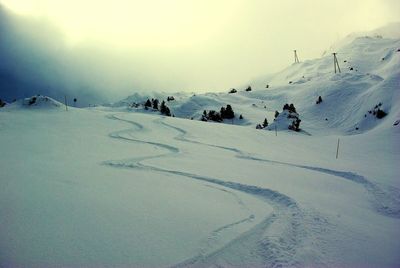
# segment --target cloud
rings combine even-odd
[[[101,93],[94,90],[94,85],[91,80],[86,77],[87,72],[84,65],[78,62],[80,59],[79,54],[68,49],[65,45],[64,35],[48,21],[38,19],[19,17],[0,6],[0,33],[1,37],[0,48],[0,87],[0,97],[9,101],[11,100],[38,94],[48,95],[60,99],[64,98],[64,94],[76,97],[86,104],[90,101],[98,101],[104,99]]]
[[[0,7],[0,57],[0,97],[10,99],[37,93],[52,95],[59,98],[66,94],[76,97],[86,103],[114,100],[139,91],[157,90],[174,91],[220,91],[245,84],[254,77],[277,71],[293,62],[293,49],[297,49],[301,60],[318,57],[336,41],[351,32],[370,30],[397,19],[399,2],[395,0],[300,0],[296,1],[286,0],[275,1],[261,0],[195,0],[191,1],[177,0],[166,1],[156,0],[143,1],[135,0],[96,1],[88,0],[55,1],[51,0],[30,1],[0,0],[18,14]]]

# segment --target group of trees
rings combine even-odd
[[[268,127],[269,124],[267,118],[265,118],[262,124],[258,124],[256,125],[256,129],[262,129]]]
[[[226,107],[221,107],[220,112],[218,112],[214,110],[209,110],[208,113],[205,109],[203,112],[201,119],[203,121],[207,121],[209,120],[217,122],[221,122],[225,119],[233,119],[235,116],[234,112],[231,105],[228,104]]]
[[[295,106],[292,104],[287,104],[287,103],[283,106],[283,110],[280,114],[277,110],[275,113],[274,117],[275,117],[274,121],[277,121],[278,116],[285,116],[289,121],[288,129],[295,131],[300,131],[300,124],[301,120],[299,119],[299,115],[296,110]],[[267,119],[265,119],[263,125],[259,124],[258,123],[257,128],[263,128],[269,125]]]
[[[231,105],[228,104],[226,107],[225,109],[225,107],[221,107],[220,112],[222,118],[225,119],[233,119],[235,116],[234,112],[231,106]]]
[[[286,103],[283,107],[283,110],[286,110],[290,112],[288,113],[297,113],[296,110],[296,109],[293,104],[293,103],[289,105],[289,104]]]
[[[161,102],[160,109],[161,114],[163,114],[167,116],[171,116],[171,113],[169,107],[167,107],[164,100]]]
[[[159,100],[157,99],[152,98],[152,100],[148,99],[145,103],[144,106],[146,110],[150,108],[152,108],[155,110],[159,110],[161,114],[163,114],[167,116],[171,116],[171,113],[169,108],[166,104],[164,100],[162,101],[160,105],[159,104]],[[169,96],[168,98],[170,98]]]
[[[292,124],[288,126],[288,129],[295,131],[298,131],[296,132],[300,131],[300,123],[301,121],[298,117],[296,118],[292,121]]]
[[[296,109],[293,104],[290,104],[290,105],[286,103],[283,107],[283,111],[285,111],[285,109],[288,113],[287,117],[288,119],[292,119],[291,122],[291,123],[288,127],[288,129],[295,131],[300,131],[300,124],[301,120],[299,119],[299,115],[296,110]]]
[[[381,119],[387,115],[387,113],[383,110],[381,108],[382,104],[381,102],[375,106],[374,109],[368,111],[368,113],[374,115],[376,118]],[[366,118],[366,115],[365,116]]]
[[[233,89],[229,89],[231,90],[227,93],[230,93],[228,94],[237,93],[237,90],[235,88],[231,88]],[[252,90],[251,86],[249,86],[244,90],[247,92],[252,91]]]
[[[290,104],[290,105],[286,103],[283,107],[283,111],[285,111],[285,110],[289,112],[289,116],[290,114],[291,113],[296,113],[297,115],[296,109],[293,104]],[[274,118],[276,118],[281,114],[278,111],[275,111]]]

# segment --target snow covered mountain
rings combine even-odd
[[[374,128],[380,123],[386,122],[388,126],[400,118],[399,94],[400,78],[400,34],[395,35],[395,29],[400,28],[400,22],[370,33],[354,34],[347,37],[340,43],[333,46],[330,51],[336,51],[341,72],[334,74],[333,56],[330,52],[321,58],[293,64],[279,73],[249,82],[253,90],[249,92],[244,91],[245,87],[237,88],[238,92],[233,94],[223,93],[189,94],[182,93],[172,94],[176,100],[168,103],[173,114],[178,117],[200,119],[204,110],[218,110],[223,106],[231,104],[237,116],[243,115],[244,121],[235,120],[234,123],[254,127],[266,117],[270,123],[274,120],[274,111],[281,111],[285,103],[293,103],[297,109],[302,119],[301,125],[303,129],[312,134],[334,133],[349,134],[359,134]],[[168,93],[157,93],[144,96],[135,94],[113,105],[115,107],[126,107],[133,103],[143,103],[149,98],[167,99]],[[370,113],[379,103],[382,110],[390,115],[383,120],[379,120]],[[315,105],[319,95],[324,101],[319,105]],[[233,123],[229,119],[226,123]]]
[[[267,79],[250,82],[252,92],[239,87],[237,93],[179,94],[154,93],[148,96],[134,95],[116,104],[82,109],[70,107],[66,110],[64,105],[46,96],[35,96],[0,107],[0,267],[166,267],[397,267],[400,263],[400,190],[398,170],[400,159],[399,39],[373,37],[359,37],[337,49],[341,73],[333,74],[333,55],[292,65]],[[276,109],[281,113],[284,103],[293,103],[301,120],[301,127],[308,135],[279,128],[277,133],[254,128],[266,118],[272,124]],[[225,120],[225,124],[198,121],[204,110],[216,110],[231,103],[236,115],[242,114],[244,119]],[[134,105],[152,97],[162,100],[173,94],[175,100],[167,102],[176,118],[163,116],[157,111]],[[388,114],[379,120],[378,110]],[[281,115],[295,114],[287,109]],[[323,101],[316,105],[319,95]]]

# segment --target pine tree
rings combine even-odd
[[[164,100],[163,100],[160,106],[160,110],[161,114],[163,114],[167,116],[171,116],[171,114],[170,110],[166,105]]]
[[[263,124],[263,126],[264,128],[268,126],[268,123],[267,118],[265,118]]]
[[[226,118],[226,111],[225,107],[221,107],[220,112],[222,118]]]
[[[151,107],[152,105],[150,100],[148,99],[145,103],[145,105],[143,106],[147,107]]]
[[[163,115],[164,113],[165,115],[166,107],[164,99],[161,103],[160,107],[160,111]]]
[[[290,105],[286,103],[283,107],[283,110],[290,110],[289,106]]]
[[[159,100],[157,99],[153,99],[153,109],[158,110],[158,108]]]
[[[298,113],[296,111],[296,109],[293,104],[292,102],[289,107],[289,111],[294,113]]]
[[[169,107],[166,107],[165,112],[166,117],[167,116],[171,116],[171,113]]]
[[[224,118],[229,119],[233,119],[234,117],[234,112],[231,106],[231,105],[228,104],[226,107],[224,115],[223,116],[221,111],[221,116]]]

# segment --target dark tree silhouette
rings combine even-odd
[[[228,104],[226,107],[225,109],[225,107],[221,107],[220,112],[221,117],[224,119],[231,119],[235,117],[234,112],[231,105]]]
[[[297,118],[298,119],[293,120],[291,125],[288,126],[288,129],[296,131],[298,131],[301,129],[299,128],[301,120]]]
[[[377,113],[376,111],[376,116],[379,120],[380,119],[386,116],[388,114],[386,112],[378,108]]]
[[[296,109],[293,104],[292,102],[289,106],[289,111],[294,113],[298,113],[296,111]]]
[[[263,124],[262,124],[264,128],[268,126],[268,122],[267,118],[265,118]]]
[[[147,107],[151,107],[152,105],[151,101],[149,99],[145,102],[144,106]]]
[[[226,108],[225,107],[221,107],[220,109],[220,113],[222,118],[225,118]]]
[[[224,118],[229,119],[231,119],[235,117],[234,112],[231,106],[231,105],[228,104],[226,107],[225,112],[225,114]]]
[[[171,116],[170,110],[166,105],[164,100],[163,100],[160,106],[160,110],[161,114],[163,114],[167,116]]]
[[[220,113],[217,112],[213,110],[211,110],[208,112],[208,116],[207,116],[209,120],[215,121],[218,122],[222,122],[223,120],[220,114]]]
[[[152,99],[152,101],[153,109],[158,110],[158,108],[159,100],[157,99]]]
[[[283,110],[289,110],[289,104],[286,103],[283,107]]]

